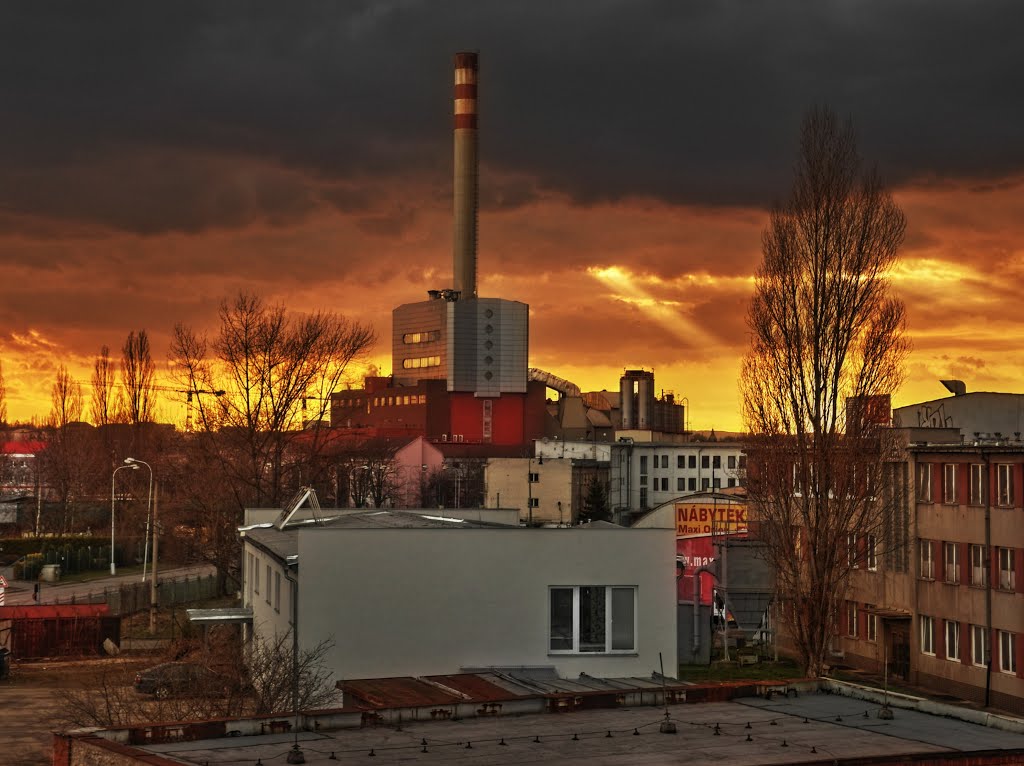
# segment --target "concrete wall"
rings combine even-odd
[[[282,635],[290,630],[292,602],[292,585],[286,577],[286,569],[277,558],[268,554],[248,540],[243,540],[243,605],[253,609],[253,626],[255,631],[271,637],[275,634]],[[257,570],[259,574],[259,586],[257,590],[255,576]],[[271,568],[269,586],[267,580],[267,567]]]
[[[974,392],[959,396],[953,396],[893,409],[894,424],[906,427],[939,428],[959,428],[967,441],[973,441],[975,432],[992,435],[998,432],[1005,438],[1014,438],[1014,434],[1024,432],[1024,395],[1018,394],[986,392]]]
[[[330,637],[336,643],[327,660],[338,679],[455,673],[462,668],[501,665],[554,666],[562,677],[573,677],[582,672],[607,677],[646,676],[658,668],[658,651],[663,653],[667,673],[676,667],[676,602],[674,576],[674,534],[664,530],[577,529],[302,529],[299,540],[300,580],[300,642],[307,647]],[[637,586],[636,654],[549,654],[549,587],[562,585]]]
[[[572,461],[568,459],[545,459],[542,464],[538,459],[516,458],[490,458],[485,469],[485,479],[486,505],[491,508],[504,507],[520,507],[520,520],[527,521],[531,518],[528,504],[531,496],[538,502],[532,513],[532,522],[550,524],[571,523],[580,510],[573,507]],[[531,484],[527,481],[530,473],[537,474],[539,480]]]

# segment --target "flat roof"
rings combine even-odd
[[[658,727],[665,719],[665,709],[657,707],[580,710],[571,713],[486,717],[438,721],[408,720],[399,729],[385,726],[299,733],[299,740],[307,765],[361,761],[373,752],[373,765],[404,763],[513,764],[669,764],[741,766],[745,764],[842,764],[846,759],[889,758],[1011,749],[1024,758],[1024,736],[955,719],[895,708],[893,720],[878,719],[879,704],[835,694],[813,693],[798,696],[750,697],[731,702],[671,705],[667,710],[679,733],[661,734]],[[147,752],[164,754],[185,764],[283,763],[294,739],[291,733],[245,736],[145,746]]]

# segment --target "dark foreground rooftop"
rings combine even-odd
[[[895,709],[892,721],[878,718],[878,703],[820,692],[796,696],[752,697],[721,703],[671,705],[667,710],[679,733],[659,733],[666,709],[653,707],[583,710],[567,713],[406,722],[398,729],[389,726],[299,733],[299,743],[307,764],[368,763],[377,766],[384,764],[588,764],[596,766],[616,764],[716,764],[770,764],[899,763],[906,757],[928,763],[939,763],[956,754],[989,752],[989,756],[972,763],[1024,763],[1024,735],[912,710]],[[285,764],[295,735],[283,733],[150,745],[143,749],[174,764]]]

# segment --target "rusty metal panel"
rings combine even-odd
[[[535,692],[525,689],[518,693],[495,683],[484,674],[457,674],[449,675],[426,676],[426,680],[442,685],[466,696],[468,702],[494,702],[535,696]]]
[[[412,677],[396,677],[380,679],[365,679],[346,681],[340,685],[344,694],[352,697],[370,707],[383,708],[416,707],[435,705],[450,705],[465,701],[459,697],[445,692],[437,687]]]

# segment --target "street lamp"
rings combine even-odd
[[[131,457],[127,457],[123,462],[127,465],[139,464],[146,466],[149,471],[149,485],[147,503],[146,535],[144,549],[144,567],[142,581],[146,582],[146,574],[148,562],[148,557],[150,537],[151,511],[153,475],[152,467],[145,461]]]
[[[114,479],[118,470],[127,469],[138,470],[138,465],[123,465],[115,468],[112,473],[111,502],[111,540],[110,563],[110,574],[115,576],[116,572],[115,555],[114,551],[115,541],[115,488]]]

